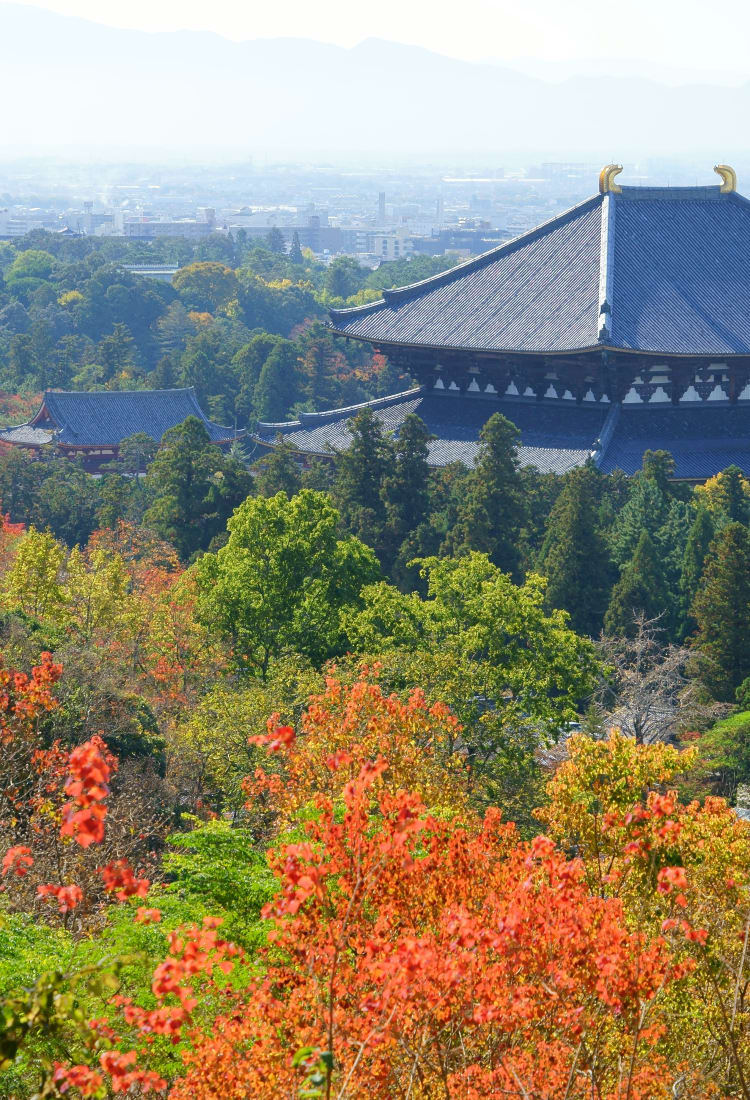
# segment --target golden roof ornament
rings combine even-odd
[[[599,177],[599,187],[600,193],[604,194],[609,192],[614,193],[621,193],[622,189],[619,184],[614,181],[614,177],[623,171],[622,165],[612,164],[608,164],[602,168]]]
[[[730,193],[735,191],[737,187],[737,178],[735,170],[729,166],[724,164],[714,165],[714,171],[721,177],[722,181],[720,188],[720,193]]]

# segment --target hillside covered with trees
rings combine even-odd
[[[734,466],[699,487],[674,482],[670,454],[647,451],[637,475],[603,474],[592,464],[559,477],[519,465],[517,429],[497,413],[484,426],[476,467],[429,468],[425,424],[412,415],[394,439],[369,410],[352,420],[352,448],[303,470],[286,444],[256,462],[238,446],[223,454],[194,417],[154,441],[133,436],[101,477],[56,454],[0,453],[0,1097],[170,1096],[176,1100],[305,1097],[490,1100],[712,1100],[750,1096],[750,825],[746,823],[750,754],[750,482]],[[324,268],[306,256],[217,237],[197,246],[39,237],[0,247],[0,379],[7,417],[49,386],[127,388],[194,385],[214,419],[246,425],[322,405],[348,404],[407,382],[362,347],[338,345],[321,323],[327,304],[368,300],[387,279],[415,278],[414,267],[367,274],[346,260]],[[130,275],[118,265],[158,260],[183,262],[172,287]]]

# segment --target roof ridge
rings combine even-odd
[[[598,193],[567,209],[527,231],[477,256],[472,257],[444,271],[413,283],[383,291],[383,299],[361,306],[329,310],[330,320],[364,314],[384,305],[388,305],[426,287],[437,287],[450,280],[456,275],[480,268],[494,260],[497,256],[510,253],[549,231],[588,208],[601,203],[603,196]]]
[[[195,394],[195,386],[166,389],[145,389],[123,390],[98,390],[70,391],[59,389],[44,390],[43,399],[48,395],[57,396],[83,396],[87,397],[96,396],[134,396],[146,394],[152,395],[159,394],[168,394],[172,395],[183,394]]]
[[[313,412],[302,412],[298,419],[290,421],[274,422],[257,421],[257,428],[270,430],[276,428],[302,427],[316,423],[321,423],[330,418],[353,414],[365,409],[383,408],[402,400],[414,397],[425,391],[425,387],[419,386],[409,390],[373,399],[353,405]]]
[[[612,340],[614,257],[614,238],[616,203],[614,199],[614,193],[610,191],[603,195],[601,219],[599,300],[597,337],[600,344],[605,345]]]

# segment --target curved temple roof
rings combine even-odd
[[[605,348],[670,355],[715,355],[723,357],[750,354],[750,201],[733,191],[725,193],[720,186],[681,188],[624,187],[592,198],[522,236],[439,275],[410,286],[385,292],[382,301],[353,309],[330,311],[335,332],[378,344],[513,353],[563,353]]]
[[[217,425],[207,419],[198,402],[193,387],[184,389],[141,391],[94,391],[90,392],[52,391],[45,392],[40,409],[29,423],[0,432],[0,440],[30,446],[37,446],[53,440],[64,445],[86,447],[118,445],[124,438],[143,432],[159,443],[165,432],[191,416],[201,419],[213,443],[229,440],[235,435],[234,429]]]
[[[606,473],[620,468],[628,475],[639,470],[645,450],[666,449],[674,456],[676,478],[705,479],[734,464],[750,474],[750,402],[697,402],[676,407],[669,405],[579,405],[566,401],[502,398],[490,400],[458,394],[439,394],[417,389],[353,407],[302,415],[300,420],[279,424],[259,424],[253,439],[264,448],[273,448],[281,437],[301,455],[327,457],[351,444],[350,420],[360,409],[371,408],[384,429],[396,435],[408,414],[417,413],[435,438],[429,443],[429,465],[441,466],[460,461],[471,468],[478,452],[480,430],[494,411],[504,414],[520,431],[519,461],[542,471],[562,474],[590,459]]]

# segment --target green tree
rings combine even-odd
[[[119,460],[123,473],[134,478],[137,474],[146,472],[148,468],[153,461],[159,449],[159,445],[152,437],[145,433],[138,432],[122,440],[119,446]]]
[[[237,281],[234,271],[221,262],[195,262],[175,272],[172,282],[187,310],[214,313],[225,306],[237,294]]]
[[[97,346],[96,352],[97,360],[104,368],[104,380],[108,381],[114,377],[131,371],[135,364],[135,344],[128,326],[122,323],[116,323],[113,327],[111,333],[104,337]]]
[[[289,260],[291,264],[298,265],[304,265],[304,258],[301,249],[299,235],[295,229],[292,236],[292,240],[289,253]]]
[[[289,499],[301,489],[301,479],[300,468],[294,448],[278,435],[276,446],[253,466],[257,494],[264,497],[272,497],[282,491]]]
[[[206,554],[195,565],[200,591],[200,614],[207,625],[230,638],[237,663],[265,679],[271,660],[287,652],[299,653],[316,664],[341,651],[343,640],[341,612],[358,604],[362,587],[375,581],[380,573],[374,553],[356,538],[337,539],[339,515],[326,495],[305,489],[290,500],[282,492],[271,498],[252,498],[245,501],[228,522],[229,540],[216,554]]]
[[[251,476],[242,464],[223,455],[219,447],[211,442],[205,427],[197,417],[190,416],[184,423],[165,432],[160,449],[150,467],[145,482],[146,493],[151,503],[144,516],[144,524],[173,545],[183,560],[187,560],[210,544],[212,538],[224,530],[228,517],[248,494],[252,486]]]
[[[375,548],[379,555],[383,553],[386,518],[386,507],[381,489],[394,470],[394,451],[392,442],[383,430],[382,421],[367,407],[350,421],[351,444],[346,450],[337,453],[334,496],[348,530]]]
[[[727,522],[741,522],[748,523],[750,515],[750,482],[737,466],[730,466],[694,489],[695,501],[708,509],[716,531]]]
[[[376,658],[382,665],[381,679],[384,689],[406,693],[420,686],[431,700],[449,704],[461,724],[452,751],[460,753],[475,777],[477,797],[500,803],[513,819],[530,823],[530,812],[539,796],[536,754],[540,745],[556,739],[566,723],[577,717],[578,703],[593,689],[596,667],[592,642],[577,636],[569,627],[565,611],[544,611],[545,579],[531,573],[522,586],[517,586],[482,554],[471,553],[459,559],[425,559],[421,564],[427,583],[427,598],[402,593],[383,582],[363,590],[364,608],[346,613],[345,624],[356,666],[363,657]]]
[[[270,230],[266,237],[266,245],[269,251],[275,254],[282,255],[286,253],[286,244],[284,235],[278,227],[274,226]]]
[[[647,477],[644,471],[640,471],[633,479],[628,499],[616,517],[611,530],[610,539],[612,555],[617,564],[622,568],[634,555],[642,534],[645,530],[652,539],[656,540],[659,529],[666,523],[669,510],[670,498],[663,485],[662,478]]]
[[[623,569],[620,577],[613,589],[604,622],[604,628],[607,634],[628,637],[632,637],[636,630],[636,617],[640,614],[648,620],[660,618],[660,625],[667,633],[672,625],[669,619],[669,601],[663,572],[657,551],[647,530],[643,530],[632,559]]]
[[[63,609],[65,601],[61,586],[61,573],[65,557],[65,548],[48,532],[39,532],[32,526],[21,540],[12,566],[3,582],[5,600],[11,606],[34,618],[43,618],[57,614]]]
[[[361,267],[359,263],[352,257],[341,256],[336,258],[329,266],[325,278],[325,289],[331,297],[347,299],[358,292],[362,287],[368,271]]]
[[[31,278],[45,280],[49,278],[56,263],[55,257],[47,251],[36,249],[28,249],[17,254],[5,274],[6,281],[10,283],[15,280]]]
[[[408,537],[427,517],[430,505],[430,469],[428,465],[429,442],[433,438],[417,414],[409,414],[404,420],[394,444],[394,458],[392,472],[385,475],[382,482],[381,493],[385,506],[385,545],[386,569],[391,572]],[[407,571],[407,561],[414,556],[406,546],[404,554],[398,564],[398,573],[403,576]]]
[[[750,648],[747,641],[750,636],[750,534],[743,524],[734,522],[724,527],[712,542],[706,558],[703,575],[692,608],[692,614],[698,626],[695,643],[706,659],[703,678],[716,699],[731,702],[737,689],[750,673]]]
[[[552,510],[546,535],[541,567],[548,579],[546,598],[548,607],[564,609],[570,614],[572,627],[580,634],[596,636],[601,630],[613,582],[613,567],[607,545],[597,526],[596,472],[587,466],[568,473],[564,479],[564,486]]]
[[[446,548],[458,554],[473,550],[485,553],[498,568],[513,575],[518,575],[520,557],[519,548],[520,533],[526,516],[517,450],[520,436],[517,428],[500,413],[494,413],[481,430],[479,449],[474,469],[467,481],[456,524],[446,541]]]
[[[263,364],[254,393],[254,411],[259,420],[270,422],[281,422],[288,417],[292,407],[299,398],[299,388],[300,378],[296,346],[290,342],[284,341],[272,350]]]
[[[679,635],[683,639],[694,632],[697,626],[691,610],[694,600],[699,588],[707,554],[715,533],[710,510],[703,505],[699,504],[689,532],[683,555],[679,583],[680,609]]]

